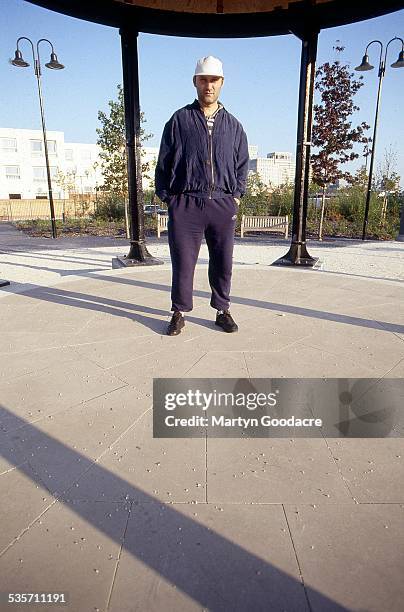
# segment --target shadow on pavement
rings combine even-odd
[[[32,298],[63,304],[76,307],[107,312],[116,316],[122,316],[135,319],[158,333],[162,333],[162,322],[127,311],[139,311],[153,315],[167,316],[169,312],[169,302],[166,310],[156,309],[136,304],[74,291],[66,290],[60,287],[35,287],[31,289],[26,287],[17,295],[27,295]],[[404,326],[399,324],[335,313],[279,303],[240,297],[232,296],[232,304],[236,304],[302,316],[316,319],[332,321],[349,325],[373,329],[383,330],[395,333],[404,333]],[[158,291],[170,293],[171,286],[152,282],[98,274],[92,274],[90,279],[95,279]],[[193,295],[210,300],[210,295],[207,291],[195,290]],[[192,315],[187,315],[188,320],[192,321]],[[194,319],[197,324],[199,319]]]
[[[212,611],[252,611],[285,610],[299,612],[312,610],[311,603],[320,611],[347,612],[346,608],[338,604],[316,590],[307,586],[266,561],[175,509],[172,504],[166,505],[98,464],[0,406],[0,421],[12,417],[15,427],[10,435],[13,448],[3,445],[1,453],[5,459],[40,487],[47,489],[54,498],[48,509],[56,500],[117,543],[142,563],[168,581],[201,605]],[[92,482],[99,482],[104,492],[119,490],[123,492],[119,501],[123,503],[127,512],[127,522],[123,538],[119,537],[114,521],[100,521],[94,509],[95,502],[81,505],[69,499],[69,492],[80,479],[90,470]],[[24,439],[35,435],[35,447],[50,447],[49,462],[40,466],[43,473],[53,474],[53,483],[57,478],[57,471],[65,470],[67,466],[76,466],[76,473],[70,485],[63,491],[51,491],[37,474],[38,464],[34,469],[30,464],[33,448],[24,449]],[[41,567],[46,568],[48,552],[45,548],[37,551],[37,571],[40,576]],[[18,540],[26,536],[19,534],[6,548],[5,552]],[[61,583],[69,567],[60,568]],[[300,572],[296,558],[295,572]],[[268,552],[272,543],[268,540]],[[12,497],[12,490],[7,497]],[[57,587],[62,591],[64,586]]]

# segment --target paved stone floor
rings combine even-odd
[[[198,266],[195,276],[195,306],[180,337],[164,336],[168,315],[171,272],[167,266],[103,271],[48,287],[24,287],[18,295],[9,290],[0,301],[1,338],[0,357],[0,487],[0,591],[68,592],[71,612],[102,611],[302,611],[402,612],[404,597],[404,439],[158,439],[152,437],[152,382],[154,377],[319,377],[402,378],[404,374],[404,289],[400,283],[259,265],[254,267],[234,266],[232,312],[240,327],[239,334],[225,334],[213,325],[206,265]],[[6,610],[49,610],[49,606],[12,606]]]

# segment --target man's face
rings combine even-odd
[[[207,104],[211,104],[216,102],[220,94],[221,89],[224,81],[223,77],[203,75],[193,76],[193,81],[197,91],[198,98],[201,103]]]

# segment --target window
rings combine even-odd
[[[66,149],[65,152],[65,160],[69,161],[73,161],[74,157],[73,156],[73,150],[69,149]]]
[[[36,139],[30,141],[31,147],[31,154],[34,156],[38,156],[42,154],[43,149],[43,145],[42,140]]]
[[[14,138],[9,138],[1,137],[0,140],[0,150],[5,151],[11,151],[16,152],[17,150],[17,140]]]
[[[6,166],[6,178],[9,179],[20,179],[20,170],[19,166]]]
[[[56,140],[47,140],[48,153],[51,154],[57,154]]]
[[[11,193],[9,195],[9,199],[21,199],[21,194]]]
[[[40,139],[31,139],[30,144],[31,142],[31,151],[32,155],[41,155],[44,149],[43,145],[43,141]],[[51,154],[57,154],[57,150],[56,141],[54,140],[47,140],[48,153]]]
[[[33,177],[35,181],[39,181],[46,180],[46,167],[33,167]]]
[[[33,175],[34,181],[43,181],[47,180],[46,166],[42,167],[33,167]],[[50,172],[52,180],[56,176],[57,172],[57,167],[50,167]]]

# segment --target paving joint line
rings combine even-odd
[[[75,404],[64,407],[57,411],[52,413],[40,416],[39,418],[35,420],[27,421],[24,423],[13,429],[5,431],[3,432],[7,435],[14,432],[19,431],[19,430],[50,417],[51,416],[59,415],[64,412],[75,408],[86,403],[105,396],[118,390],[132,385],[126,383],[125,384],[103,393],[79,402]],[[15,416],[19,417],[13,413],[11,413]]]
[[[190,372],[204,357],[208,354],[208,352],[204,352],[202,356],[199,357],[195,363],[182,374],[184,376]]]
[[[108,611],[110,607],[111,599],[118,569],[125,540],[127,530],[131,514],[132,508],[132,502],[130,502],[129,508],[123,535],[121,541],[118,555],[115,566],[107,602],[106,610]]]
[[[348,479],[342,474],[342,471],[335,457],[326,437],[323,437],[324,440],[327,448],[339,475],[350,496],[352,500],[355,504],[359,504],[359,502],[351,490]]]
[[[289,533],[290,540],[292,544],[299,573],[299,577],[304,590],[306,600],[308,607],[309,612],[313,612],[308,595],[306,587],[302,570],[300,564],[297,552],[289,522],[286,512],[284,504],[281,504]]]
[[[0,558],[16,543],[20,540],[41,517],[59,500],[58,496],[55,496],[49,489],[46,484],[38,473],[32,465],[29,460],[23,463],[27,463],[33,472],[40,483],[42,483],[43,488],[48,492],[52,499],[51,503],[46,506],[42,512],[28,524],[28,526],[21,531],[0,553]]]
[[[386,331],[390,333],[391,333],[397,337],[402,341],[404,342],[404,337],[401,337],[398,333],[398,332],[393,331],[389,330],[384,326],[382,322],[378,321],[377,321],[383,328]],[[403,333],[404,335],[404,330]]]
[[[85,476],[90,469],[93,469],[94,465],[98,463],[102,459],[105,454],[110,452],[113,448],[122,438],[125,435],[133,428],[137,425],[140,420],[152,409],[149,407],[132,423],[117,437],[115,441],[111,443],[108,447],[104,449],[102,453],[97,457],[95,459],[89,460],[90,464],[71,484],[71,485],[64,489],[60,495],[66,497],[66,495],[73,487],[76,484]]]

